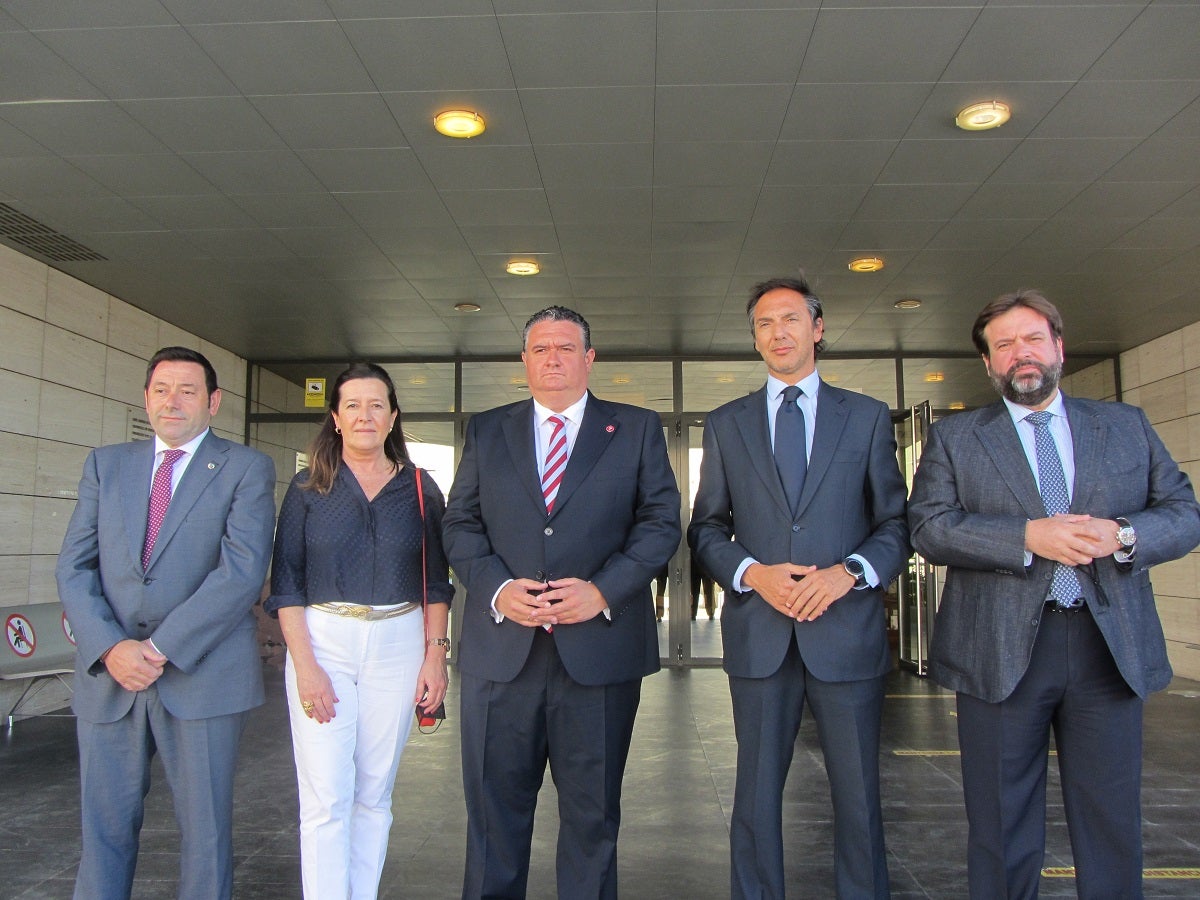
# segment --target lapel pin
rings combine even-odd
[[[211,470],[215,469],[216,467],[215,463],[211,462],[209,462],[207,467]]]
[[[615,432],[616,429],[614,425],[610,424],[606,426],[606,432],[611,433]]]

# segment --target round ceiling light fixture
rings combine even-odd
[[[893,303],[894,308],[901,310],[908,310],[917,309],[922,306],[922,301],[918,298],[904,298],[896,301]]]
[[[485,131],[486,125],[484,119],[478,113],[468,110],[455,109],[441,112],[434,117],[435,129],[443,135],[454,138],[472,138],[481,134]]]
[[[994,100],[972,104],[961,110],[955,118],[955,124],[961,129],[971,131],[981,131],[1000,127],[1008,121],[1011,115],[1010,107],[1002,102]]]
[[[461,302],[455,304],[453,308],[456,311],[465,313],[468,312],[477,312],[481,310],[481,305],[471,302]]]
[[[860,273],[876,272],[882,270],[885,265],[883,259],[876,257],[862,257],[851,260],[848,265],[849,270],[853,272]]]
[[[513,259],[508,262],[506,266],[506,272],[513,275],[522,276],[532,276],[540,273],[540,265],[536,260],[530,259]]]

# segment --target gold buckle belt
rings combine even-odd
[[[394,618],[405,615],[420,607],[420,603],[412,602],[389,608],[378,608],[366,605],[333,602],[312,604],[311,608],[343,617],[352,618],[364,621],[375,621]]]

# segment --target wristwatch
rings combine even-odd
[[[851,557],[844,559],[842,565],[846,572],[855,578],[855,583],[854,588],[859,589],[867,586],[865,568],[862,562],[858,559]]]
[[[427,646],[436,646],[444,648],[447,655],[450,653],[451,645],[451,641],[449,637],[443,638],[432,638],[427,641]]]
[[[1116,538],[1126,552],[1132,552],[1136,546],[1136,533],[1134,528],[1127,518],[1119,517],[1114,520],[1118,526]]]

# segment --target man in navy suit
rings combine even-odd
[[[463,898],[516,898],[525,897],[536,799],[548,760],[559,796],[558,891],[559,898],[616,898],[621,786],[643,677],[660,669],[650,583],[675,552],[680,540],[680,497],[667,455],[659,416],[652,411],[602,400],[588,392],[588,375],[595,355],[587,322],[573,310],[553,306],[533,315],[524,328],[522,357],[532,398],[472,417],[444,519],[445,549],[453,569],[467,590],[460,643],[462,769],[469,822]]]
[[[159,753],[171,784],[181,836],[181,868],[178,897],[196,900],[232,896],[232,792],[235,763],[245,712],[263,702],[261,668],[251,608],[259,597],[270,556],[274,519],[274,468],[269,456],[215,436],[208,426],[222,399],[214,368],[202,354],[187,348],[168,346],[153,356],[146,371],[145,406],[156,438],[96,449],[88,456],[57,566],[58,591],[77,643],[73,706],[77,717],[81,776],[83,840],[75,900],[118,900],[130,897],[152,757]]]
[[[880,898],[889,896],[879,789],[878,759],[884,676],[892,667],[882,600],[884,588],[896,577],[909,555],[904,482],[898,467],[894,434],[887,405],[863,395],[835,388],[820,379],[815,363],[824,346],[822,305],[805,280],[782,278],[756,285],[746,308],[755,345],[769,374],[765,387],[712,411],[705,424],[700,482],[687,537],[703,566],[727,590],[722,619],[725,670],[729,677],[738,746],[737,777],[730,833],[732,894],[735,900],[785,897],[782,794],[806,702],[818,725],[834,810],[835,880],[838,898]]]
[[[1050,733],[1054,734],[1080,898],[1142,897],[1140,793],[1143,702],[1148,693],[1165,687],[1172,675],[1149,577],[1150,566],[1185,555],[1200,542],[1200,514],[1190,482],[1170,457],[1140,408],[1066,397],[1059,389],[1063,358],[1063,321],[1057,309],[1039,292],[1026,290],[1003,295],[982,309],[971,335],[1002,401],[934,424],[916,473],[909,513],[915,548],[931,562],[949,567],[932,637],[931,676],[956,692],[964,792],[968,821],[968,877],[971,898],[1036,898],[1044,853],[1046,776]]]

